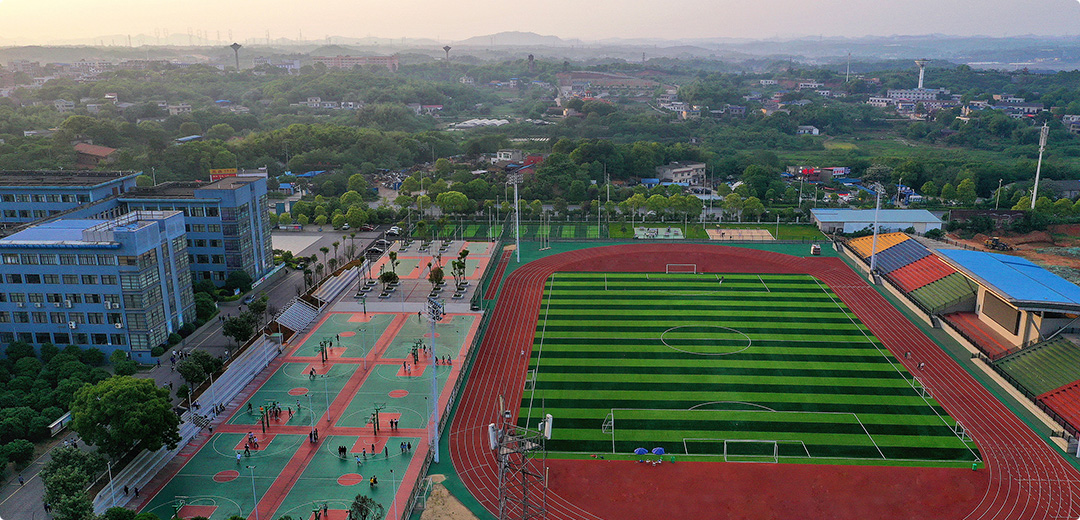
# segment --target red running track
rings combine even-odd
[[[528,361],[515,353],[531,346],[545,280],[554,271],[600,271],[663,272],[667,263],[696,263],[702,272],[808,273],[827,283],[886,346],[919,377],[952,416],[962,423],[978,444],[987,467],[974,471],[963,469],[715,463],[703,462],[650,465],[601,460],[548,460],[551,477],[548,505],[551,518],[662,519],[677,517],[771,519],[1026,519],[1073,519],[1080,515],[1080,476],[1077,471],[851,269],[838,258],[805,258],[741,248],[694,244],[637,244],[593,248],[553,255],[519,267],[507,278],[450,430],[450,456],[464,484],[488,511],[497,511],[498,479],[493,453],[487,448],[486,424],[496,421],[499,395],[516,415]],[[914,368],[920,362],[927,364],[921,371]],[[910,360],[901,354],[912,351]]]

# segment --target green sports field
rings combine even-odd
[[[811,276],[780,274],[600,273],[559,272],[546,281],[518,423],[534,425],[545,413],[554,415],[554,433],[547,445],[550,457],[628,457],[636,449],[662,447],[669,454],[703,460],[938,466],[966,466],[980,462],[977,447],[923,386],[888,351],[826,285]]]

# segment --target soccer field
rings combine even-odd
[[[699,460],[939,466],[965,466],[980,461],[977,447],[920,382],[909,373],[824,283],[811,276],[782,274],[600,273],[556,272],[546,281],[518,423],[534,425],[545,413],[554,415],[555,433],[547,445],[549,457],[628,456],[636,449],[662,447],[668,453]]]

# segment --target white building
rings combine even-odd
[[[914,228],[916,233],[924,234],[931,229],[942,229],[942,221],[927,210],[883,209],[878,212],[872,209],[868,210],[816,208],[811,210],[812,221],[825,233],[833,233],[837,232],[852,233],[872,228],[875,221],[875,213],[878,213],[877,220],[880,232],[902,231],[908,228]]]
[[[673,162],[666,165],[657,167],[656,172],[661,181],[669,180],[674,183],[690,186],[700,186],[704,184],[706,172],[706,164],[697,162]]]
[[[936,100],[939,94],[945,95],[949,95],[949,91],[945,89],[922,89],[916,88],[914,89],[889,89],[887,92],[887,98],[894,100],[907,100],[911,101]]]

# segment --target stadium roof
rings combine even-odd
[[[836,223],[841,222],[875,222],[875,210],[835,209],[820,208],[811,210],[814,217],[820,222]],[[928,211],[921,209],[908,210],[902,209],[881,209],[877,219],[879,223],[941,223],[940,219]]]
[[[989,289],[1008,300],[1019,308],[1035,310],[1061,310],[1075,312],[1080,311],[1080,287],[1041,267],[1021,257],[967,250],[937,250],[939,255]]]

